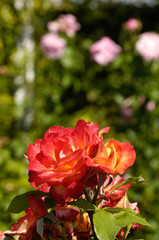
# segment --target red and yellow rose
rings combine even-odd
[[[108,133],[109,127],[103,129],[98,131],[99,127],[96,123],[86,122],[83,120],[79,120],[74,128],[52,127],[46,132],[42,140],[37,139],[34,144],[30,144],[27,151],[29,163],[29,180],[32,186],[37,187],[46,187],[48,192],[50,190],[52,198],[58,202],[64,204],[66,199],[71,198],[77,198],[82,195],[85,186],[89,182],[89,178],[96,179],[91,177],[99,172],[103,172],[107,174],[123,174],[126,170],[128,168],[133,165],[136,155],[132,146],[128,143],[121,143],[112,139],[105,144],[103,138],[103,133]],[[97,185],[96,180],[92,184]]]

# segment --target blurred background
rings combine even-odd
[[[159,232],[159,108],[159,54],[155,56],[159,48],[159,42],[154,52],[143,44],[143,49],[137,47],[141,34],[147,32],[159,33],[159,1],[151,0],[140,1],[116,0],[42,0],[0,0],[0,7],[0,230],[10,229],[11,224],[18,219],[19,215],[7,214],[6,210],[10,202],[16,195],[32,189],[27,180],[27,161],[22,154],[27,154],[28,143],[34,143],[35,138],[42,138],[46,130],[52,126],[74,127],[77,120],[82,118],[88,121],[97,122],[101,129],[110,125],[111,129],[106,138],[113,138],[120,141],[127,141],[134,145],[137,155],[135,165],[126,173],[134,177],[142,175],[148,180],[147,184],[132,187],[128,194],[131,202],[137,202],[141,213],[151,224],[151,228],[144,228],[136,234],[132,233],[128,239],[158,240]],[[99,53],[97,48],[93,54],[90,49],[93,44],[104,36],[109,36],[118,46],[118,53],[108,62],[101,62],[97,60],[94,54]],[[75,16],[77,21],[75,31],[69,32],[59,24],[59,18],[60,14],[71,14]],[[50,39],[43,39],[48,33],[53,37],[58,37],[56,46],[51,46]],[[132,18],[137,19],[138,26],[134,27],[126,21]],[[150,38],[151,45],[156,46]],[[148,53],[143,52],[148,49]]]

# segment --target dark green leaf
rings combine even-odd
[[[98,208],[96,206],[84,199],[81,198],[76,201],[68,202],[69,205],[72,205],[79,208],[80,209],[82,209],[84,211],[94,211]]]
[[[121,228],[120,226],[116,224],[113,214],[112,214],[109,212],[103,211],[101,210],[95,213],[94,213],[93,217],[93,221],[96,234],[99,240],[114,240],[117,234],[120,230]]]
[[[49,219],[53,222],[56,222],[56,214],[55,216],[56,212],[54,211],[55,210],[51,211],[44,217]]]
[[[46,197],[44,201],[44,203],[47,209],[52,208],[53,208],[58,204],[50,197]]]
[[[43,233],[44,225],[44,221],[42,217],[41,219],[37,220],[37,231],[43,240],[44,240]]]
[[[15,238],[11,236],[4,236],[6,237],[2,240],[15,240]]]
[[[41,197],[48,196],[48,193],[47,193],[37,190],[33,191],[30,191],[20,195],[16,196],[11,202],[7,210],[7,212],[12,213],[19,213],[24,210],[30,207],[29,206],[29,205],[27,197],[30,196],[34,195],[37,196]]]

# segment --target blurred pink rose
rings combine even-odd
[[[74,15],[70,14],[63,14],[61,15],[54,21],[50,21],[47,26],[49,31],[52,32],[62,32],[66,34],[67,36],[72,37],[77,33],[75,32],[79,30],[81,26],[80,25],[77,21],[77,19]]]
[[[105,36],[103,37],[92,45],[90,48],[90,52],[92,56],[92,59],[99,64],[103,66],[104,66],[108,64],[114,60],[119,55],[121,51],[121,47],[114,42],[110,37]]]
[[[152,100],[150,100],[146,105],[146,111],[148,112],[152,112],[155,108],[156,107],[156,103]]]
[[[46,33],[48,34],[43,35],[40,42],[42,50],[44,54],[47,58],[56,60],[61,58],[64,53],[66,45],[66,41],[58,36],[58,35],[50,33]]]
[[[120,109],[121,115],[124,122],[129,122],[133,116],[133,111],[131,107],[132,106],[122,106]]]
[[[145,32],[140,35],[138,41],[137,41],[135,46],[136,50],[137,50],[144,60],[149,61],[155,61],[159,60],[159,34],[158,34],[154,32]]]
[[[137,19],[133,18],[131,18],[127,20],[125,24],[125,28],[128,30],[133,31],[141,27],[141,22]]]

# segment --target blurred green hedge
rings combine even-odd
[[[159,5],[152,7],[144,5],[137,7],[130,5],[107,3],[100,1],[65,1],[60,5],[54,5],[49,1],[28,0],[24,6],[17,5],[10,0],[0,0],[0,20],[1,24],[0,33],[0,136],[0,226],[1,230],[9,229],[11,225],[19,216],[9,215],[5,212],[12,198],[16,195],[22,193],[31,188],[27,180],[27,161],[22,155],[27,152],[28,143],[34,143],[35,138],[42,138],[46,130],[53,125],[61,125],[65,127],[74,126],[78,118],[83,118],[87,121],[97,122],[101,128],[109,125],[111,129],[108,136],[120,141],[128,141],[133,144],[137,154],[135,165],[127,173],[134,176],[143,175],[149,180],[147,185],[133,187],[129,194],[131,201],[137,201],[142,214],[152,225],[152,229],[144,228],[135,235],[131,234],[130,239],[141,238],[147,240],[151,239],[158,240],[159,232],[158,226],[159,218],[159,173],[159,150],[158,146],[159,134],[159,62],[146,63],[133,48],[139,33],[129,33],[122,28],[123,24],[128,18],[133,17],[140,19],[143,25],[142,31],[154,31],[159,32]],[[40,47],[40,37],[47,32],[47,22],[53,20],[62,13],[71,13],[76,16],[81,25],[81,29],[73,39],[63,36],[67,41],[67,48],[63,57],[58,61],[48,60],[42,53]],[[104,35],[109,36],[123,48],[122,52],[116,60],[105,67],[100,66],[91,60],[89,52],[89,46]],[[27,26],[32,26],[32,41],[34,41],[33,53],[28,54],[23,41]],[[27,64],[31,57],[34,64],[35,78],[29,82],[26,75]],[[21,90],[25,92],[25,97],[18,103],[14,102],[16,93]],[[151,112],[146,111],[146,104],[150,101],[154,101],[156,105],[155,109]],[[146,101],[141,105],[138,100],[142,95]]]

